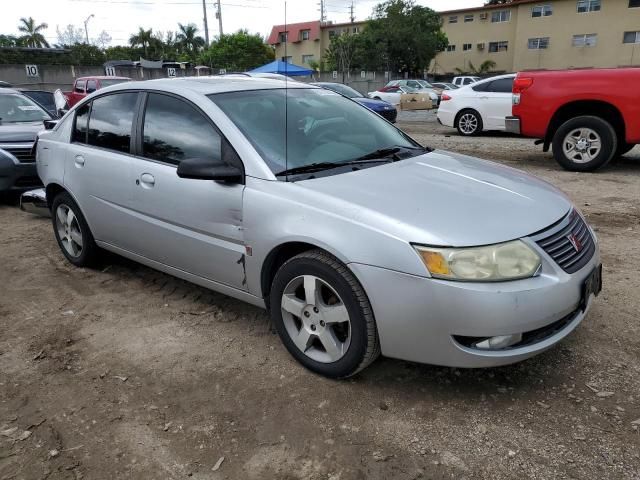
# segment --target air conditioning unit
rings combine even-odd
[[[482,20],[487,20],[488,18],[488,13],[480,13],[479,18]]]
[[[477,49],[480,50],[484,50],[485,48],[485,43],[478,43],[477,45]]]

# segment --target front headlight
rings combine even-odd
[[[504,243],[480,247],[458,248],[442,248],[413,245],[431,275],[436,278],[463,281],[501,281],[519,279],[534,276],[540,268],[541,260],[537,253],[522,241],[518,240]]]

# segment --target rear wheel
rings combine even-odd
[[[593,171],[604,166],[613,158],[618,146],[616,133],[610,123],[600,117],[590,116],[580,116],[567,121],[559,127],[553,138],[553,155],[557,162],[567,170],[576,171]]]
[[[479,113],[474,110],[463,110],[458,116],[456,123],[456,127],[459,133],[464,136],[471,136],[476,135],[482,131],[483,127],[482,119]]]
[[[99,249],[95,243],[94,239],[83,215],[78,206],[73,199],[68,193],[64,192],[57,195],[52,202],[52,219],[55,237],[62,252],[69,261],[73,264],[80,267],[91,266],[96,263],[99,253]]]
[[[307,368],[322,375],[333,378],[344,378],[354,375],[374,361],[380,353],[378,338],[371,307],[362,287],[345,265],[324,251],[312,250],[298,255],[289,260],[278,270],[273,281],[270,296],[270,312],[275,326],[285,346],[294,358]]]

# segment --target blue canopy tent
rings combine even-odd
[[[248,73],[275,73],[290,76],[304,76],[313,74],[313,70],[299,66],[279,60],[277,60],[252,70]]]

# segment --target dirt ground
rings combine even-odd
[[[537,174],[564,190],[585,213],[599,234],[605,275],[603,291],[589,317],[566,341],[543,355],[514,366],[482,370],[462,370],[414,364],[382,358],[353,380],[331,381],[308,373],[289,356],[270,328],[265,312],[114,256],[99,270],[76,269],[66,262],[55,243],[50,222],[22,212],[13,205],[0,205],[0,479],[180,479],[418,479],[531,478],[640,479],[640,147],[595,175],[564,172],[530,140],[490,134],[467,140],[430,119],[399,123],[409,133],[424,144],[491,159]]]

